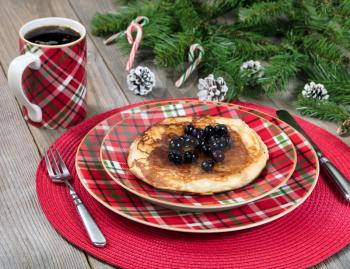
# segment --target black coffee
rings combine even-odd
[[[61,26],[43,26],[45,27],[38,28],[33,30],[29,32],[24,36],[26,40],[27,40],[33,43],[43,45],[60,45],[70,43],[75,41],[79,39],[80,38],[80,34],[70,28]]]

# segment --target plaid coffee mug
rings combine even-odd
[[[16,57],[11,63],[8,70],[8,81],[10,86],[22,107],[23,114],[26,120],[34,126],[52,129],[65,128],[75,125],[83,120],[86,115],[86,30],[83,25],[76,21],[67,18],[51,17],[32,20],[25,24],[19,31],[20,56]],[[26,34],[36,29],[53,26],[69,28],[80,35],[78,39],[70,43],[58,45],[45,45],[33,43],[25,38]]]

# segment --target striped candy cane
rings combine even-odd
[[[201,61],[204,55],[204,48],[199,44],[192,44],[190,47],[188,55],[188,60],[191,64],[178,80],[176,81],[175,86],[177,87],[181,87],[181,86],[187,79],[199,64]],[[196,50],[199,50],[199,53],[196,59],[195,58],[195,54],[194,54]]]
[[[119,33],[114,34],[105,40],[104,39],[104,44],[107,45],[108,45],[112,43],[122,36],[126,35],[126,31],[127,33],[126,29],[125,31],[117,32]],[[130,24],[134,23],[138,23],[139,24],[143,27],[149,23],[149,18],[145,16],[139,16],[132,20]]]
[[[136,53],[141,41],[142,37],[142,27],[140,24],[136,23],[131,23],[127,29],[126,34],[128,42],[132,45],[132,46],[127,64],[126,69],[126,71],[130,71],[133,65],[134,60]],[[132,32],[134,31],[138,31],[137,32],[135,40],[133,40]]]

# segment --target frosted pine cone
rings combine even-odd
[[[133,92],[137,95],[146,95],[150,92],[151,92],[153,88],[155,85],[155,78],[154,74],[149,68],[142,66],[138,66],[135,68],[130,70],[130,72],[127,77],[127,81],[128,89]]]
[[[219,78],[215,79],[213,74],[210,74],[210,75],[203,79],[199,79],[199,82],[197,86],[198,90],[198,97],[200,100],[217,101],[223,101],[228,90],[226,83],[222,77],[217,77]]]
[[[312,81],[308,84],[305,84],[304,89],[302,92],[302,95],[307,98],[311,98],[320,100],[321,101],[325,101],[329,99],[329,97],[327,89],[325,88],[323,84],[317,84]]]
[[[249,77],[256,78],[254,79],[261,78],[263,75],[263,68],[260,62],[258,61],[251,60],[244,62],[240,67],[240,71],[243,72],[247,72]]]

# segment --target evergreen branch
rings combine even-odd
[[[237,39],[234,43],[235,44],[234,48],[234,52],[233,55],[237,57],[239,57],[244,61],[254,59],[259,59],[261,60],[266,59],[281,52],[281,48],[276,45],[270,44],[257,44],[248,40],[241,39]]]
[[[191,44],[196,43],[200,43],[200,39],[199,41],[192,33],[186,32],[181,32],[170,36],[166,35],[159,37],[159,42],[156,43],[154,47],[155,58],[155,62],[159,65],[163,67],[172,68],[179,68],[179,65],[182,65],[187,62],[187,53],[189,48]]]
[[[304,17],[305,21],[302,21],[298,27],[302,27],[314,31],[318,32],[326,36],[331,40],[338,44],[343,46],[346,48],[350,48],[350,44],[349,31],[345,29],[335,20],[330,18],[324,14],[320,15],[314,5],[313,6],[311,2],[307,2],[304,6],[306,12]]]
[[[316,117],[323,120],[335,121],[336,122],[341,123],[349,117],[349,112],[344,108],[333,102],[321,102],[315,99],[307,98],[300,96],[297,101],[297,106],[298,104],[297,110],[303,115],[307,115],[312,117]]]
[[[342,17],[349,18],[350,16],[350,0],[342,0],[337,11],[339,13],[342,15],[344,16]]]
[[[289,13],[291,9],[291,1],[284,1],[262,2],[258,1],[249,7],[240,9],[239,13],[239,17],[240,21],[248,25],[258,25],[262,23],[269,22],[274,19],[278,16],[281,16]]]
[[[327,90],[331,100],[335,103],[337,104],[344,105],[350,105],[350,80],[340,81],[325,81],[321,80],[317,82],[320,83],[324,85]]]
[[[93,16],[91,24],[92,28],[92,33],[95,35],[102,36],[106,36],[110,34],[118,32],[127,27],[127,19],[124,20],[120,14],[113,13],[105,14],[97,13]]]
[[[209,43],[213,42],[215,47],[217,42],[222,42],[220,38],[225,40],[224,43],[230,43],[230,46],[223,48],[232,52],[234,57],[242,58],[240,59],[244,61],[252,59],[263,59],[268,58],[281,52],[282,48],[275,43],[274,43],[272,39],[263,36],[258,33],[246,31],[238,30],[231,26],[222,26],[214,28],[213,27],[209,29],[209,33],[214,37],[209,39]],[[217,54],[226,54],[223,50]],[[219,40],[215,40],[216,37]]]
[[[202,11],[202,15],[204,15],[209,20],[217,17],[235,9],[239,6],[242,1],[243,0],[219,0],[215,1],[214,0],[210,1],[205,1],[201,2],[199,6],[201,11]]]
[[[300,68],[302,61],[303,56],[296,52],[291,53],[293,54],[284,53],[286,54],[277,55],[270,58],[269,63],[264,70],[264,76],[258,80],[262,87],[265,92],[270,95],[277,91],[286,90],[290,79],[296,75]]]
[[[167,1],[138,1],[138,4],[131,4],[125,7],[121,7],[117,13],[109,13],[105,14],[97,13],[93,16],[91,23],[92,28],[92,32],[94,35],[105,36],[118,32],[125,30],[132,20],[141,14],[151,19],[150,22],[156,18],[161,18],[164,16],[168,17],[167,13],[171,6]],[[172,23],[172,20],[168,20],[167,24]],[[157,27],[162,25],[156,25]]]
[[[202,65],[204,70],[210,73],[214,66],[214,69],[225,70],[224,66],[226,65],[228,59],[232,59],[233,51],[234,46],[235,48],[235,43],[231,39],[220,36],[216,36],[214,35],[203,43],[205,50],[205,60]]]
[[[344,65],[337,64],[333,62],[328,61],[317,56],[311,54],[305,62],[303,66],[303,70],[308,77],[312,80],[317,81],[349,81],[349,73]]]
[[[195,29],[199,28],[202,24],[202,20],[199,16],[194,8],[194,7],[191,0],[177,0],[175,3],[174,8],[174,12],[180,23],[182,31],[195,32]]]
[[[305,53],[310,53],[316,56],[318,56],[326,59],[326,60],[334,62],[338,64],[344,62],[348,61],[347,57],[346,56],[343,52],[338,46],[337,44],[325,37],[320,34],[316,33],[314,33],[307,36],[303,39],[304,49]]]

